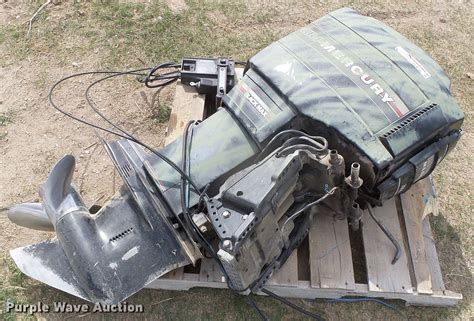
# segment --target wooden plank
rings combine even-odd
[[[377,207],[373,209],[374,214],[399,243],[401,248],[401,254],[399,259],[395,264],[391,264],[393,258],[395,253],[395,249],[393,245],[387,237],[370,216],[369,213],[364,213],[363,218],[362,233],[365,252],[368,284],[370,291],[409,293],[413,292],[405,247],[403,245],[403,238],[399,222],[395,199],[392,199],[385,202],[383,207]]]
[[[181,136],[187,123],[191,120],[200,120],[204,117],[205,101],[205,95],[195,93],[195,89],[189,86],[183,85],[178,80],[176,87],[174,99],[172,107],[166,135],[165,144],[166,145],[173,141],[180,136]],[[243,68],[235,68],[235,78],[237,83],[243,76]]]
[[[417,201],[414,210],[416,214],[423,218],[430,214],[438,215],[439,209],[438,201],[432,180],[431,176],[430,176],[414,184],[407,192],[401,195],[411,195],[411,197],[416,197]]]
[[[271,291],[281,296],[290,298],[301,299],[328,298],[338,298],[350,296],[353,297],[366,297],[392,299],[399,299],[404,301],[411,305],[432,306],[451,306],[456,304],[464,297],[460,294],[449,291],[435,291],[432,295],[428,295],[413,293],[396,293],[390,292],[370,291],[367,284],[355,284],[355,290],[333,289],[325,289],[312,287],[309,281],[299,281],[297,287],[282,286],[276,285],[267,285],[266,287]],[[226,284],[222,282],[209,282],[184,280],[158,279],[151,283],[147,288],[182,291],[197,287],[218,288],[225,288]],[[258,291],[257,295],[265,295]]]
[[[285,263],[271,278],[268,282],[268,284],[272,285],[276,285],[297,286],[298,284],[298,268],[297,263],[298,265],[297,249],[292,252],[292,253]]]
[[[199,278],[200,281],[211,282],[224,282],[222,273],[219,266],[215,261],[216,260],[212,259],[203,258],[201,261],[200,277]]]
[[[338,220],[324,213],[318,213],[313,220],[313,224],[309,232],[310,271],[311,275],[311,287],[346,289],[354,289],[355,284],[347,220]]]
[[[417,292],[420,293],[431,294],[432,292],[431,271],[427,261],[427,256],[426,256],[422,222],[425,211],[424,194],[416,189],[414,190],[410,189],[408,192],[401,195],[401,202],[407,235],[410,254],[413,265],[414,275]]]
[[[355,284],[355,290],[329,289],[316,288],[312,287],[309,281],[299,281],[299,285],[295,288],[291,287],[277,286],[267,286],[269,290],[281,296],[291,298],[304,299],[325,298],[358,297],[358,296],[376,298],[395,299],[399,299],[404,301],[411,305],[430,306],[452,306],[458,303],[464,297],[460,294],[449,291],[439,292],[435,292],[431,295],[427,295],[414,293],[400,293],[390,292],[370,291],[367,284]]]
[[[423,233],[425,248],[426,258],[431,272],[432,282],[432,287],[433,291],[445,291],[445,286],[443,281],[441,269],[437,252],[428,216],[423,221],[422,225],[423,227]]]
[[[200,275],[196,273],[184,273],[183,276],[183,280],[194,282],[195,281],[199,281],[200,277]]]
[[[163,276],[161,277],[164,278],[176,280],[180,280],[183,279],[184,273],[184,267],[183,267],[176,269],[169,272]]]
[[[244,68],[240,67],[236,67],[238,68],[235,68],[235,83],[237,83],[243,78]]]
[[[205,95],[201,95],[196,93],[194,88],[183,85],[178,81],[176,88],[175,95],[171,111],[167,132],[167,136],[165,140],[165,145],[166,145],[173,141],[180,136],[181,136],[187,123],[191,120],[201,120],[204,113]]]

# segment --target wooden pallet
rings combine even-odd
[[[431,179],[427,178],[414,185],[408,192],[385,203],[383,207],[375,208],[373,212],[398,241],[402,248],[400,259],[394,264],[390,264],[395,252],[395,248],[367,213],[363,215],[361,229],[356,233],[349,230],[347,220],[336,220],[326,214],[315,218],[307,238],[298,249],[294,251],[285,264],[267,283],[267,288],[279,295],[290,298],[339,298],[349,296],[357,296],[404,300],[408,304],[417,305],[446,306],[453,305],[462,299],[462,295],[445,289],[437,254],[429,221],[428,214],[438,215],[437,200]],[[201,259],[195,267],[189,266],[172,271],[149,285],[148,288],[174,290],[188,290],[195,287],[226,288],[226,284],[217,263],[210,259]],[[201,118],[204,113],[204,98],[178,84],[169,126],[167,143],[181,133],[186,123],[191,119]]]

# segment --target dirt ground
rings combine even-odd
[[[474,7],[471,1],[399,1],[343,2],[305,1],[221,2],[172,1],[156,4],[151,1],[138,1],[132,4],[55,1],[39,14],[28,36],[26,22],[41,4],[2,0],[0,5],[0,224],[1,300],[11,299],[17,302],[34,303],[41,299],[50,302],[61,300],[76,303],[81,301],[22,276],[14,266],[8,255],[8,250],[53,237],[50,233],[34,231],[16,226],[6,218],[6,211],[11,204],[39,200],[38,187],[45,180],[52,165],[65,154],[73,154],[78,162],[74,179],[85,201],[102,203],[114,193],[120,182],[94,131],[62,115],[50,106],[47,99],[49,89],[54,82],[68,74],[92,70],[119,69],[152,65],[159,61],[176,60],[185,55],[230,55],[243,61],[272,41],[339,7],[350,6],[391,26],[431,54],[452,78],[452,91],[465,113],[464,136],[453,153],[438,167],[434,176],[440,200],[441,215],[431,219],[445,282],[449,290],[463,293],[464,299],[458,306],[450,308],[403,308],[409,319],[472,320],[473,222],[473,149],[474,74],[473,63]],[[157,115],[168,106],[173,93],[172,87],[160,93],[158,103],[150,104],[154,91],[145,88],[131,77],[114,80],[99,86],[93,92],[94,98],[101,111],[152,145],[163,146],[166,125]],[[149,307],[143,316],[117,315],[113,318],[186,319],[211,319],[236,320],[257,318],[243,300],[226,292],[202,289],[185,293],[145,290],[132,297],[128,303],[139,303]],[[370,303],[349,305],[296,301],[321,313],[329,320],[397,320],[397,316]],[[71,80],[56,92],[54,98],[61,106],[83,118],[99,123],[99,119],[86,107],[81,94],[94,77],[87,76]],[[257,298],[258,303],[272,319],[294,320],[301,317],[267,298]],[[105,319],[112,316],[85,314],[84,318]],[[3,314],[6,319],[26,318],[22,315]],[[59,318],[53,315],[35,315],[30,318]]]

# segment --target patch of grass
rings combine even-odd
[[[433,229],[437,238],[445,241],[449,243],[456,244],[460,242],[459,238],[458,233],[455,229],[455,228],[448,224],[447,225],[446,219],[445,219],[439,215],[440,216],[434,216],[432,220],[431,219]]]
[[[62,10],[64,5],[49,7],[35,21],[30,38],[26,38],[25,24],[15,24],[1,29],[5,43],[16,59],[22,60],[31,55],[41,55],[54,51],[60,62],[62,57],[97,51],[101,53],[101,65],[107,68],[123,68],[144,63],[150,66],[168,60],[178,61],[184,56],[230,56],[240,60],[245,60],[270,42],[276,39],[278,35],[272,29],[264,26],[273,19],[271,10],[249,13],[243,3],[225,5],[220,2],[188,2],[189,9],[175,14],[162,1],[148,5],[138,4],[126,4],[105,1],[87,5],[75,3],[66,20],[52,16],[48,17],[48,12]],[[245,20],[250,18],[255,21],[251,28],[245,25],[243,30],[236,31],[234,27],[236,19]],[[64,34],[73,36],[65,38]],[[35,10],[35,5],[31,10]]]
[[[0,141],[4,141],[6,139],[7,135],[6,129],[5,131],[4,128],[7,124],[12,122],[12,117],[10,113],[0,113]]]
[[[11,258],[8,258],[7,261],[8,273],[9,277],[8,279],[8,283],[13,286],[17,286],[22,287],[27,279],[26,275],[21,272],[17,267]]]
[[[2,29],[4,28],[0,29],[0,44],[3,44],[6,38],[6,33],[4,29]]]
[[[21,29],[24,25],[10,25],[6,26],[0,26],[0,32],[2,35],[1,44],[6,46],[8,48],[10,55],[18,60],[24,60],[28,55],[30,47],[28,41],[22,37],[25,37],[25,33]]]
[[[28,282],[27,278],[16,266],[10,257],[2,257],[0,260],[3,261],[6,271],[2,273],[2,279],[0,279],[0,302],[3,302],[0,306],[0,315],[3,320],[17,320],[18,315],[13,311],[6,312],[5,305],[7,301],[11,302],[14,304],[21,304],[30,303],[25,296],[25,290]],[[30,320],[35,319],[33,316],[29,315],[21,314],[21,320]]]
[[[165,104],[160,104],[153,112],[153,118],[156,122],[161,123],[165,123],[169,120],[171,112],[171,108],[169,105]]]
[[[8,115],[3,113],[0,113],[0,126],[5,126],[7,124],[11,122],[11,116]]]
[[[113,67],[121,66],[129,64],[130,56],[136,56],[138,60],[145,62],[150,66],[162,61],[172,60],[177,61],[184,55],[206,55],[205,50],[212,46],[209,31],[213,24],[206,16],[202,16],[197,19],[194,15],[187,12],[174,15],[164,4],[150,5],[145,8],[142,6],[114,4],[103,5],[95,4],[94,9],[108,41],[104,44],[105,50],[109,52],[109,57],[104,57],[104,63]]]
[[[44,70],[40,70],[37,74],[34,81],[34,84],[36,88],[42,91],[45,91],[47,88],[48,81],[49,77],[49,73],[48,72]]]
[[[47,22],[49,13],[49,9],[45,9],[38,13],[33,23],[31,31],[29,36],[27,36],[28,27],[24,20],[19,19],[9,24],[0,26],[0,44],[7,46],[7,47],[12,58],[16,58],[18,60],[25,60],[31,53],[35,51],[36,44],[34,40],[38,37],[44,36],[50,42],[53,38],[46,32],[50,29]],[[28,10],[31,16],[38,9],[41,4],[37,4],[36,2],[31,2]]]

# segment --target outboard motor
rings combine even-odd
[[[40,192],[44,203],[21,205],[10,210],[10,220],[27,227],[55,230],[58,238],[11,251],[12,257],[23,273],[59,289],[94,302],[118,303],[163,274],[181,266],[197,262],[205,251],[218,261],[230,287],[243,293],[259,290],[266,280],[281,266],[306,235],[312,221],[317,221],[319,215],[331,215],[337,218],[348,218],[353,228],[357,229],[363,207],[381,205],[384,200],[406,191],[416,182],[429,175],[440,161],[452,150],[462,133],[463,114],[450,93],[450,81],[438,64],[424,52],[395,31],[375,19],[365,17],[350,9],[340,9],[267,46],[249,60],[242,81],[223,83],[233,87],[221,100],[223,106],[202,122],[190,125],[182,136],[159,151],[147,152],[135,141],[123,139],[103,144],[125,183],[121,192],[96,214],[90,214],[71,184],[75,158],[67,156],[58,162]]]

